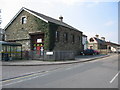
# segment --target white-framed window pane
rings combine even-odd
[[[27,18],[26,17],[22,17],[22,24],[28,23],[27,22]]]

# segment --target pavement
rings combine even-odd
[[[97,59],[104,58],[109,56],[111,55],[94,55],[90,56],[92,55],[84,56],[80,56],[82,55],[78,56],[74,59],[76,60],[68,60],[62,61],[64,60],[60,61],[47,61],[33,60],[20,60],[6,61],[2,61],[2,66],[35,66],[50,65],[54,65],[67,64],[78,63],[92,61]]]

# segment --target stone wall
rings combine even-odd
[[[106,49],[99,49],[97,50],[101,53],[99,54],[108,54],[108,50]]]
[[[58,32],[59,30],[59,37],[60,37],[58,42],[55,42],[54,51],[68,51],[79,52],[83,50],[82,45],[82,32],[81,32],[74,30],[61,26],[59,26],[57,30]],[[68,34],[68,38],[67,42],[64,42],[64,36],[63,38],[64,33],[67,33]],[[75,41],[73,44],[71,35],[74,35],[75,40],[73,41]]]
[[[21,43],[22,44],[22,48],[23,52],[24,50],[28,50],[29,51],[31,46],[30,45],[30,40],[21,40],[23,41],[19,40],[21,41],[16,41],[16,43]]]
[[[53,55],[47,55],[45,50],[44,54],[44,58],[42,59],[47,60],[74,60],[75,58],[75,53],[72,51],[53,51]]]
[[[45,39],[44,39],[47,44],[48,42],[48,40],[46,38],[47,36],[46,35],[49,35],[49,34],[46,34],[48,30],[48,23],[45,22],[41,20],[29,13],[25,11],[22,11],[14,21],[10,24],[6,30],[6,41],[14,41],[22,44],[23,46],[23,50],[30,49],[30,37],[29,33],[33,33],[40,32],[46,33],[45,34],[45,38]],[[23,24],[21,23],[21,19],[23,16],[27,18],[27,23]]]

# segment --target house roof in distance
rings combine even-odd
[[[118,44],[111,42],[106,42],[107,45],[115,45],[119,47],[120,47],[120,44]]]
[[[94,38],[97,42],[101,44],[112,45],[120,46],[120,44],[115,44],[117,43],[110,42],[103,40],[102,40],[98,38],[94,37]]]
[[[94,38],[98,43],[103,44],[107,42],[98,38],[94,37]]]
[[[13,18],[6,26],[4,29],[6,30],[7,27],[8,29],[8,27],[19,14],[24,10],[39,18],[45,21],[46,22],[51,22],[65,27],[76,30],[80,32],[82,32],[77,29],[59,20],[57,20],[48,16],[42,14],[34,11],[26,8],[24,7],[22,7],[19,11]]]

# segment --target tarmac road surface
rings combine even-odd
[[[112,56],[104,58],[102,58],[98,60],[91,61],[82,63],[79,63],[67,65],[62,65],[44,66],[38,66],[36,67],[32,66],[28,68],[30,69],[26,68],[29,67],[28,66],[23,68],[22,66],[16,67],[16,70],[22,70],[17,68],[21,68],[24,69],[23,72],[24,74],[26,70],[31,71],[33,71],[33,73],[24,75],[19,77],[8,79],[2,81],[3,88],[118,88],[118,76],[120,72],[118,69],[118,55],[112,55]],[[15,70],[15,65],[14,67],[10,66],[12,70],[13,67],[13,73]],[[6,66],[2,69],[6,68]],[[34,72],[35,70],[35,74]],[[9,76],[8,78],[10,78]],[[40,68],[41,67],[41,70]]]

